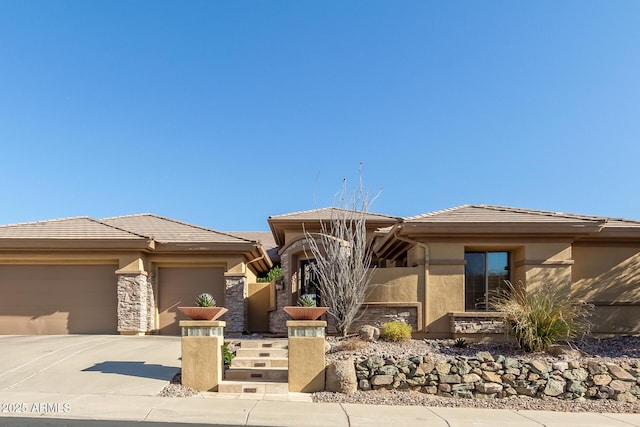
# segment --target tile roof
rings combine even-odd
[[[113,226],[88,217],[73,217],[60,219],[4,225],[0,225],[0,238],[7,239],[120,239],[127,240],[146,239],[142,235]]]
[[[469,223],[560,223],[564,222],[571,223],[579,222],[596,223],[607,221],[607,218],[603,217],[569,214],[558,212],[526,209],[489,205],[463,205],[458,207],[442,210],[406,218],[405,222],[454,223],[464,222]]]
[[[252,241],[260,242],[262,246],[266,249],[272,249],[277,247],[275,240],[272,233],[268,231],[229,231],[228,234]]]
[[[252,239],[249,239],[214,230],[151,214],[137,214],[131,215],[114,217],[102,219],[101,222],[113,226],[135,233],[138,233],[161,243],[194,242],[221,243],[250,243]]]
[[[326,208],[322,208],[310,210],[296,212],[272,216],[269,217],[269,220],[275,219],[276,220],[293,220],[297,221],[304,220],[330,220],[335,212],[346,211],[343,209],[332,207],[328,207]],[[383,220],[381,221],[394,222],[400,218],[381,214],[366,212],[366,220],[377,221]]]

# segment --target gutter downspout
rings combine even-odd
[[[393,237],[401,241],[416,245],[423,248],[424,254],[423,266],[424,270],[424,294],[423,327],[425,333],[428,333],[427,325],[429,324],[428,319],[428,293],[429,271],[429,263],[430,249],[428,244],[424,243],[404,237],[399,236],[398,233],[402,227],[402,225],[398,225],[393,232]]]

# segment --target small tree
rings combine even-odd
[[[360,170],[359,187],[351,193],[347,191],[347,181],[343,179],[343,187],[336,197],[338,205],[332,212],[330,220],[320,222],[320,233],[304,232],[312,255],[317,262],[311,266],[318,279],[318,286],[324,301],[328,308],[328,313],[335,318],[337,332],[345,337],[353,322],[358,319],[361,306],[365,301],[374,269],[371,265],[372,253],[367,237],[366,218],[370,204],[378,197],[370,198],[369,193],[363,190],[362,175]]]

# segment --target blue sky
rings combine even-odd
[[[2,186],[0,224],[76,216],[102,217],[150,212],[222,230],[267,230],[267,216],[331,205],[344,177],[353,189],[361,162],[365,187],[374,193],[384,189],[370,210],[391,215],[408,216],[469,203],[488,204],[640,219],[640,166],[640,2],[636,1],[301,1],[60,1],[4,0],[0,2],[0,175]]]

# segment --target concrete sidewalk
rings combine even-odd
[[[201,396],[185,398],[169,398],[149,396],[7,392],[0,392],[0,425],[23,426],[107,426],[118,427],[137,423],[142,426],[196,425],[253,426],[333,426],[339,427],[374,426],[414,426],[418,425],[441,426],[614,426],[621,427],[640,426],[640,414],[563,413],[542,411],[525,411],[404,406],[394,406],[328,403],[310,403],[308,395],[275,395],[269,398],[258,399],[240,395],[205,393]]]

